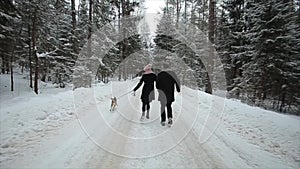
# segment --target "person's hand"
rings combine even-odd
[[[181,93],[181,90],[179,90],[181,89],[177,90],[177,92],[180,96]]]
[[[181,90],[179,86],[178,88],[176,85],[176,89],[179,94]]]

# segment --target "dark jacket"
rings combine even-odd
[[[164,102],[170,103],[175,101],[174,94],[174,86],[176,86],[177,93],[178,92],[180,92],[180,82],[176,74],[172,71],[161,71],[157,76],[156,84],[156,88],[157,88],[159,93],[159,97],[158,100]]]
[[[156,75],[153,73],[149,73],[151,74],[143,74],[142,78],[141,78],[139,83],[137,85],[133,90],[134,91],[138,90],[140,86],[144,83],[143,89],[142,90],[142,94],[140,98],[141,98],[142,102],[148,103],[155,99],[154,90],[154,81],[156,81]]]

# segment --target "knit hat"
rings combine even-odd
[[[144,69],[145,73],[143,74],[148,74],[153,73],[152,70],[152,66],[153,65],[149,64],[145,66]]]

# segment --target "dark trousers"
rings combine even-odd
[[[150,105],[149,102],[142,102],[142,112],[145,112],[146,109],[147,111],[150,109]]]
[[[172,106],[171,108],[172,102],[170,103],[160,102],[161,104],[161,121],[164,122],[166,121],[166,118],[165,107],[167,107],[167,115],[168,119],[171,118],[173,118],[172,113]]]

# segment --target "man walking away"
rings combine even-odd
[[[167,107],[167,112],[168,124],[169,128],[171,126],[173,122],[172,121],[173,116],[172,113],[172,102],[176,101],[175,100],[174,95],[174,86],[176,86],[177,93],[178,92],[180,92],[180,82],[176,74],[172,71],[161,71],[157,76],[156,85],[157,90],[158,88],[159,95],[158,100],[160,101],[161,107],[161,125],[164,126],[165,126],[166,122],[166,118],[165,107]]]

